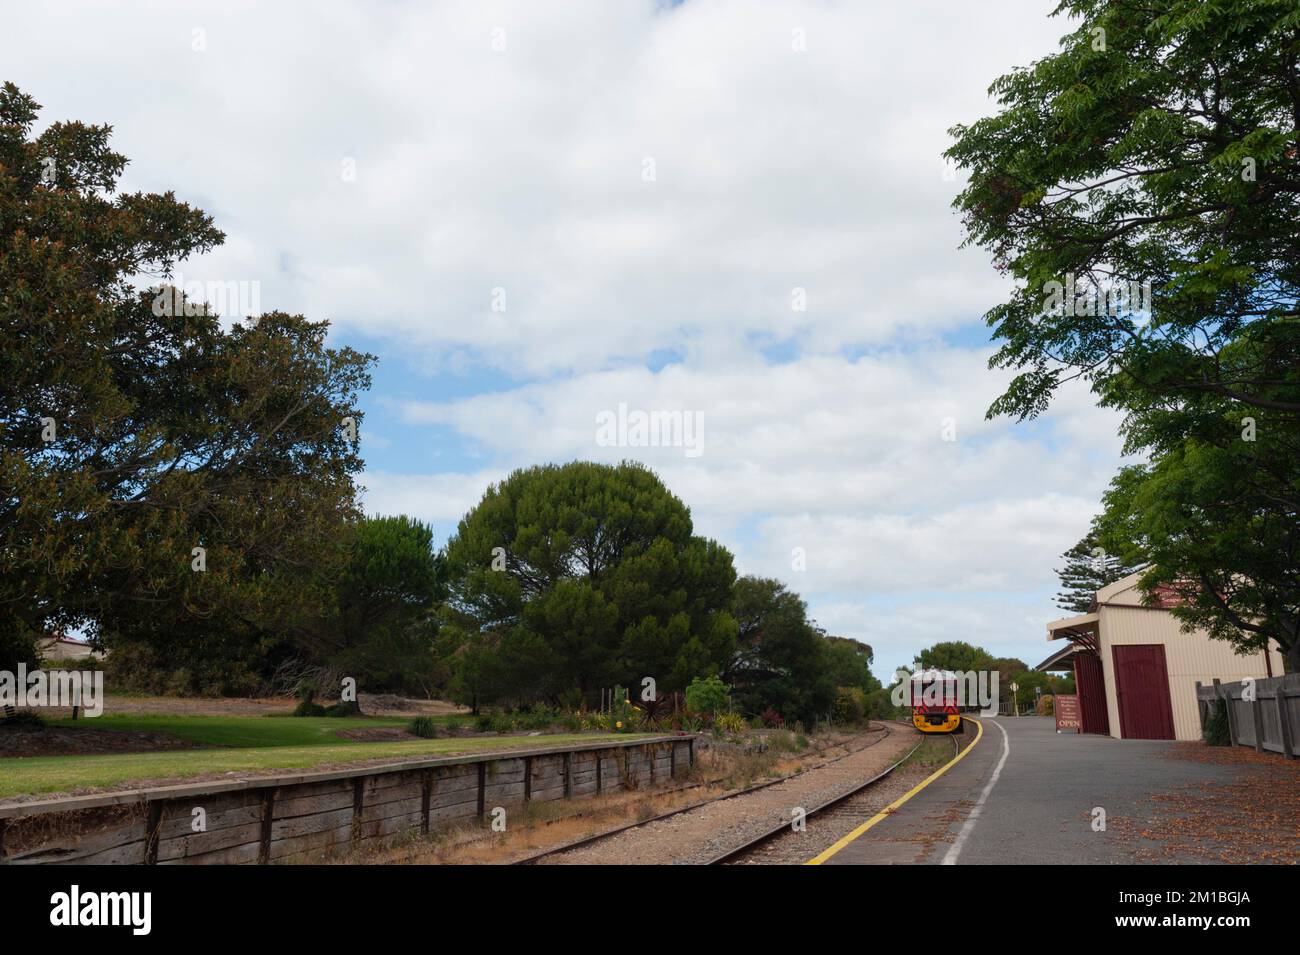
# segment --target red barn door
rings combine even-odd
[[[1174,728],[1164,646],[1157,645],[1117,645],[1113,647],[1118,707],[1122,737],[1126,739],[1174,739]]]
[[[1102,665],[1099,657],[1090,651],[1076,653],[1074,659],[1075,667],[1076,691],[1079,697],[1082,732],[1109,735],[1109,723]]]

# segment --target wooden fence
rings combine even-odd
[[[1232,745],[1252,746],[1258,751],[1270,750],[1292,758],[1300,755],[1300,673],[1277,677],[1222,684],[1217,678],[1210,687],[1197,682],[1196,691],[1202,726],[1206,723],[1217,701],[1225,701],[1229,726],[1229,738]]]
[[[448,823],[485,820],[497,808],[519,807],[528,802],[575,798],[670,780],[694,764],[694,736],[661,736],[628,740],[600,738],[574,746],[512,750],[349,769],[188,784],[103,794],[0,803],[0,864],[234,864],[308,860],[352,848],[364,842],[429,831]]]

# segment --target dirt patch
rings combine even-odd
[[[105,694],[104,713],[119,715],[143,715],[148,714],[210,716],[259,716],[291,713],[298,701],[291,697],[225,698],[140,696]],[[451,703],[434,700],[417,700],[386,694],[374,695],[362,693],[357,696],[363,714],[375,716],[409,716],[458,714],[468,716],[468,710]],[[42,712],[53,718],[71,717],[71,708],[50,707]]]
[[[137,753],[200,748],[198,744],[161,732],[125,731],[73,728],[39,728],[27,726],[0,726],[0,757],[18,757],[84,755],[108,753]]]

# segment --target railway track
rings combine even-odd
[[[807,832],[795,832],[789,821],[785,821],[739,846],[721,853],[708,861],[709,865],[755,864],[802,864],[816,853],[808,847],[808,833],[814,826],[837,837],[848,833],[880,811],[878,800],[869,800],[870,790],[907,762],[930,737],[922,735],[915,745],[902,757],[882,772],[844,793],[833,797],[806,811]],[[956,756],[962,746],[956,736],[949,736]]]
[[[742,797],[791,780],[808,773],[815,773],[819,770],[865,750],[888,737],[891,733],[890,725],[876,722],[882,731],[879,736],[867,745],[840,755],[816,766],[800,770],[794,773],[747,787],[743,789],[698,801],[649,818],[639,820],[599,832],[592,835],[515,860],[512,865],[530,865],[546,859],[601,842],[630,829],[670,818],[718,803]],[[675,792],[698,787],[701,783],[668,791]]]

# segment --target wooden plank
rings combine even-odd
[[[448,793],[441,793],[435,789],[431,794],[430,807],[434,809],[444,808],[457,805],[469,805],[477,810],[478,796],[476,789],[467,791],[461,790]]]
[[[193,808],[204,808],[207,831],[212,831],[230,827],[237,827],[261,820],[262,800],[260,794],[241,794],[242,805],[225,805],[218,808],[208,805],[184,803],[172,803],[163,816],[160,832],[161,839],[184,837],[192,832]]]
[[[125,846],[143,845],[146,835],[146,819],[138,817],[126,819],[91,832],[55,832],[27,847],[20,849],[11,844],[7,861],[27,863],[41,862],[48,863],[85,861],[89,859]],[[143,854],[131,861],[143,863]]]
[[[352,828],[351,837],[354,842],[359,839],[360,827],[365,809],[365,777],[359,777],[353,781],[354,793],[354,801],[352,813]]]
[[[351,847],[353,828],[350,823],[346,826],[333,829],[325,829],[275,841],[271,844],[269,856],[271,861],[280,861],[292,856],[310,853],[330,853]]]
[[[430,815],[431,824],[476,817],[477,813],[476,803],[468,803],[449,806],[431,810]]]
[[[159,865],[229,865],[256,864],[259,860],[261,852],[260,840],[202,854],[160,860]]]
[[[410,799],[393,801],[374,805],[367,805],[365,809],[365,817],[363,821],[368,821],[372,819],[383,819],[398,815],[419,815],[422,801],[418,794]]]
[[[1276,688],[1274,701],[1280,732],[1281,752],[1288,758],[1297,756],[1297,750],[1296,735],[1291,724],[1289,709],[1286,700],[1285,686],[1280,680]]]
[[[421,797],[423,789],[422,781],[417,780],[401,786],[390,787],[373,794],[367,793],[365,800],[367,806],[412,800],[418,801]]]
[[[146,844],[146,840],[142,839],[139,841],[110,848],[94,854],[80,857],[75,859],[65,858],[52,863],[58,865],[137,865],[143,863]]]
[[[400,834],[418,830],[420,825],[420,816],[417,812],[395,815],[383,818],[368,819],[362,823],[359,841],[363,842],[386,838]]]
[[[193,833],[180,837],[160,839],[156,860],[160,864],[164,862],[179,860],[243,846],[251,846],[255,850],[260,850],[262,826],[260,820],[248,824],[204,832]],[[253,861],[256,861],[258,851],[253,851]]]
[[[1262,702],[1256,694],[1255,698],[1250,704],[1251,715],[1254,728],[1254,740],[1256,752],[1263,752],[1264,746],[1263,706]]]
[[[271,843],[312,833],[354,826],[355,819],[353,808],[349,807],[344,809],[304,816],[298,816],[287,819],[273,821],[270,834]]]
[[[270,861],[270,851],[274,828],[275,800],[276,791],[272,789],[264,792],[262,810],[260,822],[259,861],[264,864]]]
[[[352,807],[355,800],[354,785],[349,781],[341,781],[330,785],[335,789],[328,792],[319,791],[314,795],[294,796],[278,799],[275,812],[276,818],[287,818]]]
[[[433,770],[426,770],[423,774],[421,797],[421,813],[422,817],[421,830],[422,834],[427,834],[429,830],[429,818],[433,781]]]
[[[153,865],[157,863],[161,823],[164,805],[160,800],[148,804],[146,828],[146,845],[144,853],[144,864]]]

